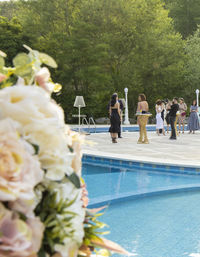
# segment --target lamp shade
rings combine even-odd
[[[76,96],[74,104],[74,107],[85,107],[86,106],[85,103],[83,96]]]

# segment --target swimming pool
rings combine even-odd
[[[109,131],[109,126],[105,126],[97,127],[91,126],[90,128],[86,127],[81,127],[81,131],[87,133],[105,133]],[[135,125],[136,126],[126,126],[122,125],[122,132],[139,132],[139,126]],[[154,125],[150,125],[146,126],[147,131],[156,131],[156,126]],[[78,127],[71,126],[71,129],[78,132]],[[165,126],[165,129],[167,129],[167,126]],[[169,130],[171,130],[170,127]]]
[[[189,169],[170,167],[161,169],[160,165],[151,167],[136,165],[131,164],[125,165],[118,160],[106,161],[95,160],[85,157],[83,160],[83,176],[86,181],[89,193],[91,207],[100,206],[107,203],[109,206],[101,220],[110,225],[111,234],[106,237],[121,244],[125,248],[141,257],[180,257],[191,256],[200,252],[200,173],[195,170]]]

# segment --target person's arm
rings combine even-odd
[[[159,107],[156,103],[156,112],[159,113],[160,113],[159,108]]]
[[[140,102],[138,102],[137,111],[138,112],[140,112],[140,108],[141,110],[140,106]]]
[[[109,116],[111,116],[111,104],[109,107]]]
[[[149,111],[149,107],[148,102],[146,102],[147,104],[147,113]]]
[[[121,112],[120,107],[119,101],[117,104],[117,108],[119,116],[120,116],[120,120],[122,120]]]
[[[184,104],[184,109],[185,113],[187,110],[187,106],[188,105]]]

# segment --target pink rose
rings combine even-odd
[[[30,257],[37,256],[36,254],[39,250],[41,245],[44,228],[43,224],[42,224],[38,218],[27,219],[26,222],[20,219],[17,214],[14,213],[5,208],[1,202],[0,205],[0,214],[1,212],[0,221],[0,257]]]
[[[27,213],[28,209],[33,207],[35,195],[33,190],[36,185],[43,179],[43,172],[40,167],[40,163],[37,158],[37,157],[33,155],[34,153],[33,147],[29,144],[21,139],[17,133],[16,128],[15,130],[16,123],[9,119],[4,120],[0,121],[0,201],[12,201],[12,206],[16,205],[14,201],[18,201],[18,206],[20,201],[24,201],[23,205],[21,206],[20,211]]]
[[[44,67],[40,69],[37,73],[35,77],[35,81],[38,85],[44,89],[49,93],[51,93],[54,89],[54,85],[50,80],[50,73],[48,69],[49,68]]]
[[[39,72],[38,71],[35,77],[35,81],[40,85],[38,86],[45,87],[45,84],[49,81],[50,77],[50,73],[48,69],[49,68],[44,67],[40,69]]]

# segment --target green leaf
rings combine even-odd
[[[48,55],[44,53],[39,53],[39,58],[41,62],[53,68],[57,68],[57,64],[53,58]]]
[[[39,145],[31,143],[31,144],[33,147],[35,151],[35,155],[38,155],[40,147],[39,149]]]
[[[31,61],[30,57],[25,53],[20,53],[13,59],[13,63],[15,67],[19,67],[29,64]]]
[[[3,57],[1,55],[0,58],[0,68],[4,67],[5,65],[5,61]]]
[[[32,75],[32,69],[31,58],[25,53],[20,53],[13,59],[13,63],[16,68],[15,74],[22,77],[30,78]]]
[[[46,257],[46,254],[43,248],[41,248],[38,254],[38,257]]]
[[[80,189],[81,186],[80,179],[76,173],[75,172],[71,174],[68,178],[74,185],[76,188]]]

